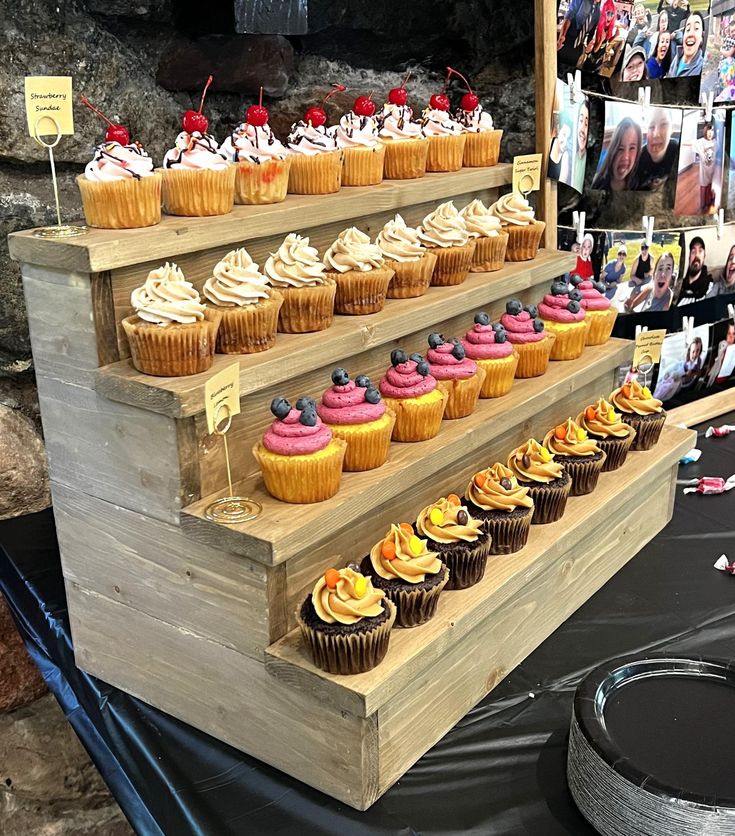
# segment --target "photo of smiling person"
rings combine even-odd
[[[634,179],[630,189],[642,191],[652,191],[660,189],[676,170],[679,153],[679,139],[681,132],[681,111],[677,109],[658,107],[652,107],[647,114],[647,120],[644,128],[645,136],[645,143],[641,153]]]
[[[715,274],[711,287],[707,295],[708,297],[722,295],[735,294],[735,244],[733,244],[729,251],[726,261],[721,271]]]
[[[697,76],[701,75],[704,61],[705,27],[705,17],[700,11],[690,11],[685,20],[680,43],[677,47],[667,77],[674,78]]]
[[[644,312],[668,311],[671,307],[673,300],[677,269],[673,253],[666,251],[659,257],[653,272],[653,282],[643,287],[636,293],[631,295],[625,303],[625,308],[627,312],[635,311]]]
[[[674,213],[680,215],[692,215],[715,214],[721,202],[724,167],[725,123],[725,111],[721,108],[713,109],[711,120],[707,121],[704,110],[691,110],[683,112],[682,135],[678,167],[678,180]]]
[[[573,100],[569,85],[557,78],[551,124],[551,139],[548,159],[547,176],[574,188],[581,193],[583,189],[587,157],[587,146],[589,127],[589,100],[584,96],[578,101]]]
[[[630,189],[642,149],[643,135],[640,122],[642,112],[639,106],[607,101],[605,112],[605,130],[602,149],[598,166],[591,188],[612,191],[622,191]]]
[[[587,147],[588,143],[590,114],[589,99],[585,97],[577,106],[576,121],[575,151],[573,156],[572,175],[572,180],[570,184],[578,193],[583,193],[587,161]]]
[[[700,91],[707,94],[712,93],[716,102],[735,102],[735,0],[726,0],[712,5],[712,14],[709,23]]]
[[[622,63],[621,80],[625,82],[637,82],[647,79],[646,54],[643,45],[626,47],[626,51]]]
[[[656,43],[646,63],[647,74],[649,79],[657,79],[664,78],[667,74],[670,67],[673,49],[671,33],[665,30],[657,34]]]

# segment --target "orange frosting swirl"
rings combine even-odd
[[[613,391],[610,396],[610,402],[624,413],[634,413],[640,415],[647,415],[662,412],[662,401],[653,397],[648,387],[642,387],[636,379]]]
[[[448,544],[460,541],[473,542],[478,539],[482,531],[482,522],[472,518],[466,507],[442,497],[442,498],[423,509],[418,516],[416,526],[420,533],[435,542]],[[463,521],[459,522],[458,515]]]
[[[381,600],[386,596],[384,592],[373,587],[371,579],[348,567],[338,570],[330,570],[317,581],[312,593],[312,603],[319,619],[327,623],[355,624],[364,618],[378,616],[385,610]],[[335,572],[339,576],[335,587],[328,586],[327,577],[330,572]]]
[[[613,437],[624,438],[635,431],[631,426],[623,422],[620,415],[606,399],[600,397],[595,404],[587,406],[576,418],[576,422],[585,430],[591,434],[603,438]]]
[[[434,575],[442,569],[442,564],[435,553],[427,550],[427,541],[416,536],[408,524],[397,525],[393,524],[386,536],[373,547],[370,553],[370,558],[374,571],[381,577],[387,580],[399,579],[405,582],[414,584],[424,581],[427,574]]]
[[[507,465],[516,478],[524,482],[548,483],[563,477],[563,466],[554,460],[553,455],[549,450],[534,439],[530,439],[509,454]]]
[[[558,455],[580,457],[593,456],[601,452],[595,440],[589,437],[586,431],[570,418],[563,424],[559,425],[548,432],[544,438],[543,443],[553,455]]]
[[[512,471],[501,463],[495,463],[490,467],[475,474],[466,489],[465,497],[479,507],[489,511],[498,510],[510,513],[519,507],[526,508],[534,508],[533,500],[528,494],[528,488],[519,486],[516,478]],[[505,481],[508,486],[504,486],[500,481]]]

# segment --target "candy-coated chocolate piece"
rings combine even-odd
[[[652,394],[650,390],[647,386],[646,386],[642,388],[642,393],[643,397],[648,399],[652,397]]]
[[[326,584],[330,589],[335,589],[340,578],[339,572],[335,568],[331,568],[326,571],[324,576]]]
[[[449,494],[447,498],[447,501],[455,505],[460,505],[461,501],[459,497],[455,494]]]
[[[577,440],[582,441],[583,441],[587,438],[587,434],[585,430],[581,428],[580,427],[577,431]]]
[[[566,435],[566,428],[562,425],[560,425],[555,428],[554,433],[555,438],[561,440],[565,439]]]
[[[354,586],[354,590],[358,598],[362,598],[365,594],[367,590],[367,580],[364,576],[360,575],[355,579]]]
[[[522,464],[524,468],[529,468],[531,463],[529,455],[525,452],[522,457]]]
[[[473,478],[475,484],[478,488],[482,488],[486,481],[486,476],[482,473],[477,473]]]
[[[607,416],[607,421],[611,423],[616,421],[616,413],[612,409],[608,411]]]
[[[429,517],[431,523],[435,525],[441,525],[444,521],[444,514],[440,509],[435,507],[431,511]]]
[[[630,397],[631,395],[631,389],[630,384],[624,384],[622,387],[622,392],[625,397]]]
[[[409,523],[405,522],[401,522],[399,525],[400,528],[405,531],[409,533],[413,533],[413,526]]]
[[[456,517],[458,525],[465,525],[468,523],[469,519],[467,512],[463,510],[459,510]]]
[[[594,420],[596,415],[595,408],[592,406],[588,406],[585,411],[585,415],[586,419],[590,421]]]
[[[548,449],[542,445],[540,448],[540,456],[542,460],[546,462],[551,461],[552,456]]]
[[[510,480],[506,477],[504,477],[500,480],[500,484],[505,490],[509,490],[512,488],[512,484]]]
[[[414,555],[418,555],[422,553],[423,549],[423,544],[419,537],[413,534],[409,541],[409,549]]]
[[[381,549],[381,553],[384,558],[388,560],[393,560],[396,556],[396,545],[391,541],[387,540],[383,542]]]

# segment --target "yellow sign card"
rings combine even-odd
[[[636,340],[633,361],[633,367],[637,369],[642,365],[653,364],[660,362],[662,346],[666,333],[665,329],[656,330],[642,331],[637,335]]]
[[[526,194],[530,192],[539,190],[541,181],[542,159],[542,153],[514,157],[513,162],[512,185],[514,192],[519,193]]]
[[[240,413],[239,364],[235,363],[227,367],[217,374],[211,377],[205,384],[205,407],[208,432],[213,433],[216,425],[221,430],[229,424],[229,418]]]
[[[25,103],[29,135],[33,137],[40,136],[70,135],[74,133],[73,114],[72,77],[52,77],[30,76],[25,78]]]

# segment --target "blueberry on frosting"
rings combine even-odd
[[[575,273],[569,277],[569,282],[572,286],[576,288],[580,284],[583,282],[582,277]]]
[[[409,357],[410,360],[417,363],[421,362],[422,359],[423,361],[423,357],[420,353],[416,352],[413,352]]]
[[[349,376],[346,370],[342,367],[338,367],[333,370],[331,375],[331,379],[334,384],[340,386],[344,386],[348,384],[349,380]]]
[[[529,304],[524,307],[524,310],[529,313],[532,318],[536,318],[538,315],[538,307],[534,304]]]
[[[494,324],[493,324],[492,328],[494,332],[505,331],[505,327],[500,323],[496,323]]]
[[[578,313],[581,309],[579,301],[575,300],[570,300],[566,307],[568,311],[574,314]]]
[[[300,396],[296,403],[296,409],[301,410],[307,409],[309,407],[315,407],[316,403],[314,399],[308,396]]]
[[[480,312],[474,315],[474,323],[481,325],[486,326],[490,323],[490,319],[489,315],[485,312]]]
[[[574,290],[569,291],[569,296],[570,300],[577,301],[577,302],[581,301],[582,297],[582,293],[576,289],[572,289]]]
[[[365,395],[365,399],[368,403],[372,404],[376,404],[380,402],[381,398],[379,391],[375,388],[371,387],[366,389]]]
[[[551,294],[554,296],[559,296],[566,295],[568,291],[568,286],[565,282],[561,281],[554,281],[551,286]]]
[[[423,360],[417,364],[416,370],[421,376],[425,377],[429,375],[430,369],[429,364],[424,360]]]
[[[540,333],[544,330],[544,325],[542,320],[536,317],[533,321],[533,327],[535,332]]]
[[[523,306],[519,299],[511,299],[506,304],[506,311],[509,315],[513,316],[517,316],[523,310]]]
[[[367,388],[371,386],[371,380],[367,375],[361,374],[356,377],[355,382],[356,386],[363,388]]]
[[[428,343],[431,349],[435,349],[442,345],[445,341],[442,335],[438,333],[434,332],[429,335],[428,339]]]
[[[273,398],[270,408],[273,415],[277,418],[281,420],[288,416],[291,410],[291,406],[288,400],[281,397]]]
[[[394,349],[391,353],[390,357],[392,366],[397,366],[406,362],[408,358],[406,354],[403,350],[399,349]]]
[[[495,343],[505,343],[507,340],[507,333],[504,329],[502,330],[495,331]]]
[[[309,406],[303,410],[299,418],[300,423],[305,426],[312,427],[316,425],[317,421],[317,415],[316,410]]]
[[[597,281],[593,281],[593,285],[594,289],[598,291],[600,294],[605,293],[606,289],[605,285],[603,282]]]
[[[457,342],[454,346],[451,352],[454,358],[460,361],[464,360],[465,356],[465,351],[464,347],[461,343]]]

